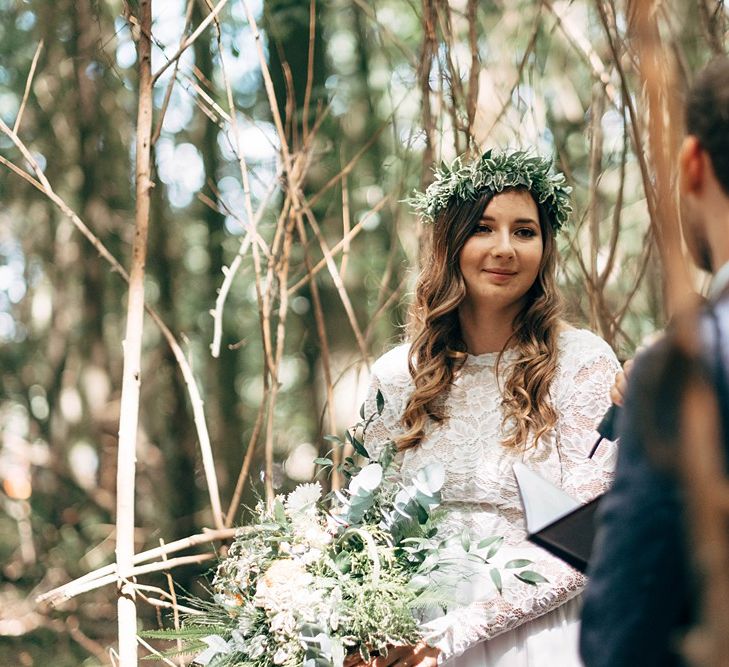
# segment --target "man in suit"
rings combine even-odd
[[[615,483],[602,502],[583,610],[580,649],[586,667],[640,667],[681,665],[679,640],[693,620],[693,589],[688,555],[689,545],[682,514],[684,503],[677,468],[676,435],[679,427],[677,409],[682,400],[676,378],[666,374],[675,345],[671,334],[638,355],[631,371],[620,430],[620,444]],[[728,454],[729,412],[729,58],[718,58],[699,73],[686,102],[686,133],[679,156],[682,226],[686,243],[696,264],[714,274],[707,303],[699,315],[698,325],[702,354],[715,387],[723,422],[723,444]]]

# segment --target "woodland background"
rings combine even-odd
[[[148,315],[144,324],[137,451],[134,545],[136,552],[215,528],[246,522],[244,507],[314,476],[313,458],[327,454],[334,443],[323,438],[356,421],[371,360],[400,340],[417,269],[421,229],[402,200],[429,181],[433,162],[492,147],[532,147],[554,156],[574,186],[575,218],[559,240],[563,258],[560,279],[572,323],[596,330],[626,359],[644,336],[664,325],[660,251],[655,241],[658,210],[641,55],[634,30],[634,3],[617,0],[421,0],[156,0],[152,7],[153,130],[145,299],[170,331],[167,338]],[[135,134],[140,84],[137,53],[143,3],[94,0],[0,0],[0,546],[0,665],[111,665],[117,640],[115,587],[108,584],[51,606],[34,602],[37,595],[115,561],[117,458],[127,285],[110,256],[129,269],[135,226]],[[729,16],[722,0],[667,0],[653,4],[654,38],[675,77],[660,82],[666,104],[678,103],[695,70],[726,47]],[[218,542],[207,541],[171,573],[181,589],[200,593],[200,575],[210,571]],[[141,588],[137,608],[140,626],[170,625],[168,608],[144,602]],[[165,573],[144,576],[147,585],[168,589]],[[214,465],[200,452],[207,432]]]

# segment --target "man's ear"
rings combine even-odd
[[[680,188],[682,193],[687,194],[700,194],[703,188],[705,177],[704,172],[705,168],[703,156],[703,150],[697,137],[693,135],[689,135],[684,138],[679,154],[680,176]]]

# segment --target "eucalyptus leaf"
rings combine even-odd
[[[526,559],[515,559],[511,560],[504,565],[505,568],[514,569],[522,568],[527,566],[533,564],[533,561]]]
[[[491,536],[493,537],[486,538],[480,541],[477,546],[478,549],[482,549],[489,546],[498,540],[504,539],[499,536]]]
[[[499,594],[503,594],[502,578],[500,572],[497,568],[492,568],[489,573],[492,581],[499,593]]]
[[[440,491],[445,481],[445,468],[441,463],[436,462],[427,465],[418,471],[413,478],[412,482],[416,489],[425,495],[431,495]]]
[[[381,466],[377,463],[371,463],[363,468],[356,476],[352,478],[349,488],[350,492],[354,495],[361,488],[371,491],[377,489],[382,481],[383,471]]]
[[[274,503],[274,517],[277,523],[284,527],[288,526],[288,520],[285,513],[283,505],[280,500],[276,499]]]
[[[361,441],[353,438],[352,443],[354,450],[361,456],[366,458],[370,458],[369,454]]]
[[[379,456],[379,461],[383,468],[384,469],[388,469],[394,458],[396,452],[396,448],[392,442],[387,442],[381,450]]]
[[[433,494],[424,494],[418,489],[415,494],[415,498],[420,505],[429,512],[429,513],[440,505],[441,500],[440,493],[436,492]]]
[[[487,552],[485,557],[488,559],[492,558],[499,550],[503,544],[504,538],[500,537],[492,543]]]
[[[381,415],[384,408],[385,402],[382,392],[378,389],[376,393],[376,403],[377,411],[378,415]]]
[[[333,462],[331,459],[323,457],[319,457],[314,459],[314,463],[317,465],[323,466],[324,467],[328,467],[333,466]]]
[[[477,562],[483,564],[488,564],[488,561],[483,557],[474,552],[471,552],[467,553],[467,559],[473,562]]]
[[[533,571],[527,570],[519,573],[515,573],[515,577],[524,582],[531,585],[536,585],[540,583],[548,583],[548,579],[547,579],[542,575]]]

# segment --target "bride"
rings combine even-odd
[[[549,160],[519,152],[489,153],[477,160],[437,171],[434,183],[412,201],[424,220],[432,223],[429,250],[424,260],[411,313],[410,341],[387,352],[375,362],[366,410],[374,414],[378,390],[385,399],[385,408],[368,429],[366,445],[373,457],[386,441],[396,442],[401,476],[411,476],[429,462],[441,462],[447,474],[441,494],[446,515],[440,531],[446,535],[467,533],[476,541],[498,534],[505,542],[492,562],[501,567],[511,559],[526,559],[548,581],[530,585],[504,572],[502,595],[487,576],[465,577],[457,589],[458,606],[422,625],[427,640],[418,646],[397,647],[371,663],[376,666],[421,667],[444,664],[454,667],[567,667],[580,665],[577,649],[580,592],[586,583],[583,575],[526,540],[524,518],[511,466],[519,460],[581,501],[588,501],[609,487],[614,459],[614,445],[607,442],[593,459],[587,459],[595,427],[610,404],[609,389],[620,366],[608,344],[588,331],[574,329],[560,319],[560,300],[555,278],[557,254],[555,236],[570,214],[569,193],[563,175],[554,173]]]

